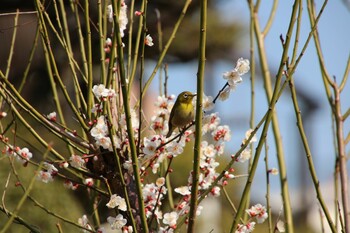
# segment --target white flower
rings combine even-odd
[[[83,183],[88,186],[90,187],[94,185],[94,180],[91,178],[87,178],[83,180]]]
[[[45,183],[52,182],[53,180],[53,178],[50,172],[44,171],[39,171],[39,173],[37,175],[37,179]]]
[[[178,155],[183,153],[183,149],[185,145],[185,143],[182,139],[180,142],[174,141],[171,143],[166,147],[168,152],[173,156],[176,157]]]
[[[226,79],[230,86],[232,90],[234,90],[238,83],[242,82],[242,78],[241,76],[248,72],[250,68],[249,64],[249,60],[241,58],[239,58],[237,62],[236,66],[233,70],[229,71],[223,73],[223,78]]]
[[[184,196],[186,195],[190,195],[191,193],[191,192],[188,186],[182,186],[174,189],[175,192],[180,194]]]
[[[47,117],[50,121],[56,121],[57,117],[57,116],[56,112],[52,112],[48,114]]]
[[[119,15],[118,21],[120,30],[121,37],[124,37],[124,30],[125,30],[128,23],[127,10],[127,6],[124,2],[123,4],[122,2],[120,10]],[[112,23],[113,21],[113,9],[112,5],[108,5],[107,8],[107,17],[109,22]]]
[[[58,169],[53,165],[49,163],[45,162],[44,162],[42,166],[43,166],[43,170],[44,169],[51,174],[56,174],[58,171]]]
[[[25,147],[23,148],[18,151],[17,150],[17,154],[21,155],[19,156],[17,156],[17,160],[23,163],[24,163],[28,161],[32,158],[32,154],[29,150],[29,149]]]
[[[277,228],[279,232],[285,232],[285,225],[283,221],[279,220],[276,225],[276,229]]]
[[[230,87],[226,87],[223,91],[220,92],[219,97],[220,100],[223,101],[229,98],[230,92],[230,90],[231,92]]]
[[[151,139],[151,140],[145,137],[144,140],[144,144],[143,153],[147,156],[152,156],[156,154],[156,150],[159,145],[159,141],[155,139]]]
[[[262,206],[261,204],[257,204],[251,207],[251,208],[246,210],[246,211],[251,218],[255,217],[258,223],[262,223],[268,218],[268,214],[267,214],[265,206]]]
[[[153,39],[149,34],[145,37],[145,41],[144,41],[146,45],[151,47],[152,46],[154,45],[153,40]]]
[[[238,224],[237,229],[235,232],[236,233],[251,233],[254,229],[256,223],[254,222],[248,222],[246,225]]]
[[[178,218],[178,216],[177,212],[170,212],[172,213],[168,213],[164,214],[163,219],[163,223],[170,226],[171,227],[176,225],[176,222]]]
[[[107,219],[108,224],[109,223],[112,230],[121,229],[127,222],[127,220],[123,218],[124,217],[120,214],[119,214],[115,217],[111,217],[110,215]]]
[[[216,186],[212,188],[210,194],[214,196],[215,197],[221,196],[220,195],[220,191],[221,191],[220,187]]]
[[[209,145],[204,143],[203,146],[202,151],[203,149],[203,153],[206,157],[211,158],[215,157],[216,153],[216,151],[214,147],[214,145],[210,144]]]
[[[113,9],[111,4],[107,6],[107,17],[109,22],[112,23],[113,21]]]
[[[218,140],[223,139],[225,141],[229,141],[231,138],[231,133],[229,127],[230,126],[225,125],[223,126],[218,126],[212,133],[212,135],[215,141],[220,141]]]
[[[100,146],[104,148],[104,149],[108,149],[110,151],[114,150],[112,148],[112,146],[111,139],[108,137],[103,136],[99,137],[95,137],[97,147],[98,146]]]
[[[248,59],[239,58],[237,62],[235,70],[236,69],[240,75],[244,75],[246,73],[250,70],[250,63]]]
[[[199,205],[196,210],[196,216],[199,216],[201,213],[203,209],[203,208],[204,207]]]
[[[247,148],[243,150],[237,160],[242,163],[250,159],[251,157],[251,149]]]
[[[278,175],[279,173],[278,169],[277,168],[273,168],[269,170],[269,174],[270,173],[273,175]]]
[[[92,91],[96,98],[100,99],[102,97],[107,97],[108,95],[108,91],[109,93],[108,88],[107,90],[103,84],[99,84],[101,85],[94,85]]]
[[[80,217],[78,220],[78,223],[79,225],[88,229],[92,230],[92,228],[89,223],[88,219],[86,215],[83,215],[81,219]],[[84,233],[87,233],[91,231],[83,230]]]
[[[124,37],[124,30],[125,30],[128,23],[127,10],[127,5],[124,3],[122,3],[119,14],[119,25],[121,37]]]
[[[71,166],[79,169],[81,168],[85,165],[85,161],[81,156],[77,155],[72,155],[70,158],[70,164]]]
[[[105,205],[109,208],[113,208],[118,207],[119,210],[125,211],[127,210],[127,206],[124,198],[121,197],[116,195],[117,194],[113,194],[110,198],[110,201]]]
[[[213,98],[212,96],[208,96],[204,95],[203,98],[202,107],[203,105],[203,110],[206,111],[211,111],[214,107]]]
[[[245,138],[242,142],[244,145],[246,142],[249,138],[254,130],[252,129],[248,129],[250,130],[247,130],[245,134]],[[257,141],[257,138],[255,133],[254,135],[251,139],[249,143],[252,143]]]
[[[159,188],[165,185],[165,178],[163,177],[161,177],[157,179],[156,182],[157,187],[159,187]]]

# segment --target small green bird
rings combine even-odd
[[[179,95],[171,111],[168,123],[168,126],[169,130],[166,136],[166,138],[170,137],[172,133],[176,128],[180,128],[184,127],[188,124],[193,121],[194,117],[194,107],[192,101],[196,94],[194,94],[188,91],[185,91],[180,94]]]

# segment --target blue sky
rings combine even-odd
[[[325,94],[314,43],[312,40],[295,74],[295,81],[297,89],[304,91],[319,104],[319,108],[306,126],[310,137],[310,143],[319,178],[325,183],[332,180],[332,174],[334,166],[335,156],[332,136],[331,113]],[[346,63],[350,53],[350,32],[349,28],[350,16],[350,11],[343,5],[342,1],[330,1],[319,23],[319,32],[321,39],[321,44],[328,72],[339,80],[344,74]],[[289,92],[287,92],[281,98],[276,106],[278,113],[282,135],[291,190],[300,190],[299,181],[303,178],[299,170],[299,161],[306,163],[304,154],[301,152],[296,125],[296,121]],[[249,127],[250,91],[249,74],[247,74],[244,81],[230,97],[228,101],[218,103],[214,110],[220,112],[223,124],[229,124],[233,133],[231,142],[227,146],[227,153],[236,151],[239,147],[245,132]],[[270,69],[278,66],[282,51],[279,35],[286,35],[292,7],[292,1],[279,1],[276,17],[265,42]],[[197,62],[185,64],[169,64],[169,93],[177,94],[184,90],[195,91],[196,83]],[[238,52],[239,56],[249,58],[249,12],[246,1],[220,1],[219,8],[227,18],[227,20],[239,20],[243,26],[247,29]],[[215,63],[211,75],[215,76],[214,81],[209,84],[216,93],[225,82],[222,78],[222,73],[233,68],[233,64],[240,57],[232,57],[232,63]],[[256,88],[256,122],[258,122],[267,110],[265,93],[262,83],[258,81]],[[300,48],[307,38],[310,28],[306,6],[304,6],[300,42]],[[262,158],[257,176],[252,191],[261,189],[265,184],[264,166]],[[266,22],[272,5],[271,1],[262,1],[259,16],[262,26]],[[268,142],[270,146],[269,154],[270,167],[278,167],[271,133]],[[350,86],[349,81],[342,96],[343,113],[350,107]],[[272,189],[276,191],[280,188],[277,176],[273,181]],[[349,132],[350,126],[349,119],[345,126],[345,133]],[[317,12],[323,2],[317,1]],[[265,195],[260,193],[258,199],[263,199]],[[152,88],[159,88],[156,82]],[[272,73],[272,78],[276,74]]]

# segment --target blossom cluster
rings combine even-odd
[[[246,212],[249,216],[250,218],[246,224],[238,224],[237,228],[235,232],[236,233],[249,233],[253,231],[255,227],[256,223],[256,222],[252,221],[252,219],[256,219],[257,223],[263,223],[268,217],[268,215],[266,211],[266,207],[261,205],[262,204],[257,204],[246,210]]]
[[[9,156],[15,158],[16,160],[24,165],[26,165],[28,162],[33,156],[29,149],[25,147],[21,148],[17,146],[15,147],[11,145],[6,145],[5,149],[5,153]]]

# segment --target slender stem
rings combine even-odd
[[[123,102],[126,121],[127,127],[127,131],[129,142],[130,151],[132,160],[133,170],[134,177],[136,185],[136,190],[138,201],[139,213],[141,220],[142,227],[142,231],[146,233],[148,232],[148,227],[144,209],[144,204],[141,183],[138,160],[137,154],[138,154],[134,138],[134,134],[132,126],[131,118],[130,103],[129,98],[128,85],[126,79],[127,79],[125,71],[123,49],[123,44],[121,39],[118,18],[119,20],[116,1],[112,1],[113,11],[115,14],[113,15],[114,23],[114,31],[117,37],[117,43],[118,65],[121,78],[121,85]],[[120,5],[120,1],[118,1],[118,5]],[[113,62],[112,58],[110,62]]]
[[[274,232],[273,231],[272,224],[272,214],[270,200],[270,175],[268,161],[268,148],[267,139],[265,142],[265,163],[266,181],[266,204],[267,212],[269,217],[268,218],[268,228],[270,233]]]
[[[295,113],[297,120],[297,125],[299,132],[304,148],[306,155],[307,160],[309,167],[309,171],[315,188],[316,194],[322,209],[328,222],[329,227],[331,228],[332,232],[336,232],[336,229],[331,217],[328,209],[325,202],[320,189],[320,184],[316,174],[316,170],[314,165],[311,151],[305,132],[301,115],[301,113],[298,102],[297,98],[297,94],[294,83],[293,78],[294,77],[290,77],[289,85],[291,90],[291,95],[293,102]]]
[[[39,27],[37,27],[36,30],[35,37],[33,43],[32,50],[31,48],[29,59],[26,68],[22,77],[21,83],[20,84],[18,88],[18,92],[21,93],[26,83],[28,75],[30,71],[30,69],[34,56],[35,53],[37,48],[38,42],[38,41],[40,34]]]
[[[249,126],[250,124],[250,129],[253,129],[255,124],[254,120],[255,116],[255,81],[256,71],[255,52],[255,48],[254,27],[254,19],[253,21],[254,13],[254,3],[253,1],[249,1],[250,18],[250,62],[251,70],[250,68],[251,76],[250,80],[251,82],[251,102],[250,115],[250,119]],[[252,142],[250,145],[251,152],[251,156],[249,160],[247,170],[248,168],[248,174],[251,168],[253,154],[254,150],[254,146]],[[246,209],[250,208],[249,207],[250,201],[250,193],[249,191],[248,198],[248,199],[246,203]],[[248,217],[248,213],[244,213],[244,221],[247,221]],[[272,13],[270,16],[271,17]]]
[[[274,112],[274,108],[277,101],[278,96],[277,93],[277,89],[281,80],[282,76],[278,76],[276,82],[274,93],[274,94],[270,102],[268,113],[267,113],[264,125],[258,145],[256,149],[255,154],[253,161],[244,190],[242,194],[242,197],[239,206],[237,210],[237,213],[232,223],[230,233],[234,232],[237,228],[238,223],[244,211],[248,197],[249,192],[254,178],[258,163],[261,152],[267,136],[267,134],[272,117]]]
[[[87,51],[87,59],[88,73],[86,74],[88,82],[87,83],[87,112],[86,112],[88,119],[91,119],[91,110],[93,102],[93,97],[92,88],[93,82],[92,63],[92,48],[91,35],[89,9],[89,0],[85,0],[84,2],[85,14],[86,35]]]
[[[189,219],[187,232],[189,233],[194,232],[195,219],[196,215],[196,211],[198,204],[198,192],[200,169],[200,163],[201,151],[200,146],[202,138],[202,132],[201,134],[202,124],[202,117],[203,113],[202,106],[204,86],[205,63],[206,57],[206,46],[207,24],[207,0],[201,0],[200,3],[200,25],[199,54],[199,58],[197,78],[197,89],[196,112],[196,119],[195,130],[196,134],[194,146],[194,154],[193,165],[192,182],[191,193],[190,208]]]
[[[335,81],[331,83],[334,91],[334,107],[333,105],[336,128],[336,135],[339,161],[339,167],[341,187],[342,202],[343,206],[343,211],[345,227],[345,232],[348,233],[350,232],[350,205],[348,196],[349,192],[348,187],[348,180],[347,163],[347,159],[345,150],[344,137],[344,123],[342,118],[340,96],[340,91]]]
[[[143,26],[145,21],[145,17],[143,14],[146,14],[145,9],[146,11],[146,2],[147,1],[143,0],[141,4],[141,7],[142,15],[139,18],[139,25],[137,33],[135,45],[134,52],[133,64],[129,79],[129,84],[128,88],[129,92],[128,94],[130,95],[131,87],[132,84],[135,76],[138,60],[139,53],[139,49],[140,43],[143,43],[144,45],[144,41],[141,41],[141,37],[143,34]],[[129,41],[133,39],[131,38],[130,38]],[[140,101],[142,98],[141,96]],[[131,46],[130,43],[129,46]]]
[[[19,11],[17,8],[16,14],[14,20],[14,24],[12,38],[11,43],[10,50],[7,62],[6,72],[5,73],[5,77],[8,78],[10,70],[11,70],[11,65],[14,52],[15,42],[17,33],[18,21],[19,15]]]
[[[344,90],[345,85],[347,82],[349,76],[350,70],[350,53],[348,59],[344,74],[342,80],[341,85],[340,83],[339,88],[340,92],[342,92],[343,88]]]
[[[272,24],[274,21],[277,10],[279,0],[274,0],[273,3],[272,9],[265,27],[262,32],[262,33],[265,38],[268,33],[272,25]],[[253,5],[253,1],[251,0],[250,1]]]
[[[332,105],[332,97],[330,87],[330,83],[332,82],[329,74],[326,68],[321,48],[320,41],[318,33],[317,28],[313,31],[313,36],[315,44],[319,62],[321,71],[322,73],[322,80],[323,80],[326,93],[328,100],[330,105]],[[316,25],[315,15],[314,2],[313,0],[308,0],[307,3],[309,18],[312,28]],[[328,0],[325,0],[323,5],[327,5]],[[323,10],[323,8],[320,9]]]
[[[280,131],[277,116],[275,111],[272,111],[272,125],[276,146],[278,163],[279,165],[279,172],[281,184],[283,204],[284,206],[284,212],[286,223],[286,230],[291,233],[294,232],[292,215],[288,184],[287,179],[286,167],[284,159],[284,154]],[[264,80],[266,95],[270,103],[271,108],[271,102],[275,97],[277,100],[278,93],[272,92],[271,83],[271,78],[267,61],[266,53],[264,45],[264,41],[261,32],[257,15],[258,14],[254,14],[254,18],[255,32],[257,40],[258,46],[259,55],[261,63],[261,67]],[[292,13],[290,20],[285,43],[283,45],[283,52],[277,74],[277,79],[275,85],[275,91],[277,91],[276,87],[280,84],[283,73],[284,66],[288,59],[288,53],[289,47],[292,37],[293,30],[296,18],[297,13],[299,8],[300,0],[294,2]],[[238,216],[236,216],[233,226],[235,228],[231,228],[231,231],[235,230],[238,223],[237,218]],[[249,182],[247,182],[245,192],[247,192],[250,188]],[[243,211],[243,206],[240,207],[237,215],[241,214]],[[254,177],[254,172],[251,171]]]

